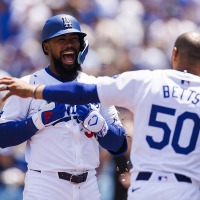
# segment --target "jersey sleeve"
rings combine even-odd
[[[108,77],[100,77],[98,78],[97,87],[98,96],[100,100],[101,103],[108,106],[109,105],[114,105],[119,107],[123,107],[133,112],[134,108],[134,107],[139,99],[138,98],[142,90],[143,93],[145,86],[145,82],[148,82],[148,78],[150,74],[148,70],[141,70],[139,71],[133,71],[125,72],[119,75],[114,78]]]
[[[111,105],[113,106],[105,106],[101,104],[100,105],[100,110],[99,110],[101,115],[103,116],[107,123],[107,124],[111,124],[115,123],[114,124],[122,126],[122,124],[119,117],[118,112],[115,107],[116,106]]]

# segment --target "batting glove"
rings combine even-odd
[[[82,122],[83,127],[91,132],[96,133],[98,137],[103,137],[107,134],[108,128],[108,126],[105,120],[97,110],[98,109],[93,108],[92,109],[90,105],[77,105],[76,108],[77,109],[76,111],[78,115],[78,117],[77,119]]]
[[[52,102],[50,103],[45,105],[40,108],[41,110],[34,115],[32,117],[33,122],[37,129],[39,130],[43,128],[52,124],[65,116],[65,113],[66,109],[65,104],[59,104]]]

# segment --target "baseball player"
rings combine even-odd
[[[199,135],[200,131],[200,49],[200,33],[194,32],[188,32],[179,36],[176,41],[173,50],[171,60],[173,69],[152,71],[146,70],[126,72],[113,79],[108,77],[99,78],[97,85],[93,84],[68,83],[52,86],[39,86],[35,92],[35,97],[52,101],[72,103],[75,98],[75,104],[80,104],[90,102],[100,102],[105,105],[109,105],[113,104],[117,106],[125,107],[134,113],[134,132],[131,151],[131,159],[133,166],[131,173],[131,184],[128,191],[128,200],[136,199],[145,200],[149,199],[160,200],[200,200],[200,194],[199,190],[200,184],[200,139]],[[25,86],[21,81],[14,78],[5,78],[0,80],[0,84],[7,84],[11,93],[4,97],[15,94],[23,97],[31,96],[34,86],[28,85]],[[77,98],[84,94],[87,94],[87,98]],[[25,95],[21,93],[27,91]],[[4,86],[2,90],[7,88]]]
[[[0,143],[1,147],[6,147],[12,145],[16,145],[28,139],[25,154],[28,165],[28,170],[26,174],[23,196],[23,200],[34,200],[38,199],[49,200],[85,200],[87,199],[100,200],[100,195],[98,187],[95,169],[99,166],[99,144],[113,155],[122,155],[127,149],[127,143],[124,129],[119,119],[117,111],[114,106],[103,106],[97,102],[83,105],[60,104],[49,101],[34,99],[34,92],[32,98],[24,99],[14,96],[8,99],[3,108],[3,113],[0,119],[0,133],[3,139]],[[74,17],[64,14],[59,14],[48,19],[45,24],[42,33],[42,47],[45,54],[49,56],[50,65],[30,75],[23,77],[22,80],[35,86],[35,91],[40,84],[51,85],[65,82],[96,83],[98,79],[81,72],[81,67],[88,50],[88,42],[83,38],[87,35],[81,31],[79,23]]]

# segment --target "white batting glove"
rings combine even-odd
[[[77,112],[79,115],[78,120],[82,121],[83,127],[91,132],[96,133],[99,137],[103,137],[107,134],[108,128],[108,126],[105,120],[97,110],[93,110],[90,105],[81,105],[77,106]]]
[[[37,129],[39,130],[43,128],[52,124],[65,116],[65,113],[66,109],[65,104],[60,104],[52,102],[50,103],[45,105],[41,107],[41,110],[34,115],[32,117],[33,122]]]

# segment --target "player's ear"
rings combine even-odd
[[[47,55],[50,53],[48,53],[49,51],[49,44],[46,42],[45,41],[42,45],[43,50],[46,56]]]
[[[172,59],[173,61],[177,59],[178,51],[177,47],[174,47],[172,53]]]

